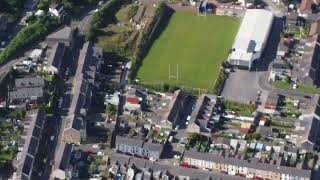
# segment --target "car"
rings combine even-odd
[[[66,78],[69,74],[69,68],[66,68],[65,74]]]
[[[103,156],[104,154],[104,153],[99,151],[97,154],[99,156]]]
[[[93,144],[92,147],[96,149],[99,149],[101,147],[97,144]]]
[[[51,136],[50,139],[52,142],[54,140],[54,136]]]
[[[188,122],[191,118],[190,114],[187,118],[187,120]]]
[[[305,95],[304,98],[309,99],[311,99],[311,96],[307,95]]]
[[[293,88],[292,86],[293,89],[297,89],[297,84],[293,84]]]

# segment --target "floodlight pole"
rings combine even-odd
[[[179,80],[178,77],[179,79],[179,74],[178,63],[177,66],[177,80]]]
[[[169,65],[169,82],[170,80],[171,75],[170,70],[170,63]]]

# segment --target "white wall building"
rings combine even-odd
[[[246,12],[233,45],[231,54],[229,56],[228,60],[232,65],[250,69],[254,60],[259,59],[265,46],[267,42],[270,30],[272,26],[273,20],[273,15],[271,11],[264,10],[260,9],[248,9]]]

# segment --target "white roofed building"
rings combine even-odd
[[[266,44],[273,21],[273,15],[271,11],[264,10],[260,9],[248,9],[246,12],[233,45],[231,54],[229,56],[228,60],[232,65],[241,67],[242,68],[250,69],[254,60],[259,59]]]

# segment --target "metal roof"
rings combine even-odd
[[[231,54],[232,59],[238,59],[247,61],[251,61],[253,56],[254,52],[261,52],[263,47],[267,40],[273,21],[273,15],[271,11],[264,10],[260,9],[248,9],[246,12],[234,42],[233,47],[234,51]]]

